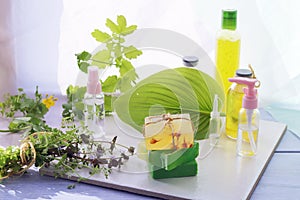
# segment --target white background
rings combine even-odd
[[[11,39],[14,45],[14,69],[9,73],[15,73],[17,87],[22,87],[28,90],[34,90],[37,84],[43,92],[54,93],[63,92],[69,84],[73,84],[78,73],[75,54],[83,50],[92,51],[99,45],[89,34],[96,28],[108,31],[105,25],[106,18],[116,19],[117,15],[123,14],[127,19],[128,24],[136,24],[140,28],[161,28],[171,30],[185,35],[201,45],[214,61],[215,36],[217,31],[221,26],[221,9],[226,8],[236,8],[238,12],[238,30],[242,36],[241,49],[240,67],[245,69],[250,62],[255,69],[256,74],[262,83],[259,93],[262,106],[271,103],[283,103],[298,109],[300,102],[300,69],[298,59],[300,55],[299,47],[300,43],[299,37],[300,33],[299,18],[300,2],[291,0],[282,1],[278,0],[269,1],[265,0],[223,1],[214,0],[210,1],[198,0],[168,0],[160,1],[150,0],[146,1],[134,0],[113,0],[109,1],[97,0],[46,0],[42,1],[34,0],[7,1],[11,4]],[[1,92],[7,86],[1,84]],[[160,59],[155,59],[155,63],[160,63]],[[5,74],[1,72],[2,79]],[[0,66],[3,72],[4,66]],[[8,0],[1,0],[2,3]]]

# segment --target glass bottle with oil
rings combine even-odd
[[[259,124],[260,114],[258,108],[257,90],[255,87],[255,83],[259,81],[256,79],[251,79],[240,77],[229,78],[229,82],[235,82],[240,84],[244,84],[248,87],[243,88],[244,94],[242,102],[242,107],[240,110],[238,120],[238,126],[237,149],[237,154],[241,156],[245,156],[250,157],[256,155],[257,151],[257,143],[259,131]]]
[[[216,63],[217,73],[216,78],[218,82],[222,84],[224,91],[224,95],[232,83],[228,82],[228,78],[233,77],[235,72],[239,67],[240,48],[240,44],[241,38],[239,33],[236,29],[237,19],[237,10],[222,10],[222,29],[218,31],[217,35],[216,50]]]
[[[237,138],[238,128],[238,118],[239,112],[242,107],[242,100],[244,95],[243,88],[247,86],[246,85],[233,82],[229,89],[228,90],[226,96],[227,101],[226,102],[226,136],[227,136],[232,139],[236,139]],[[236,71],[236,77],[252,78],[252,74],[251,70],[247,69],[239,69],[237,70]]]

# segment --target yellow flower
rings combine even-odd
[[[58,99],[51,95],[52,96],[48,96],[48,94],[47,94],[45,99],[42,100],[42,102],[48,109],[53,106],[55,105],[55,103]]]

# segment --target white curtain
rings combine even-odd
[[[298,38],[300,31],[298,23],[299,15],[300,3],[293,1],[272,1],[272,4],[265,0],[253,1],[249,0],[245,1],[219,1],[215,0],[208,2],[203,0],[199,1],[194,0],[186,1],[179,0],[165,1],[144,1],[132,0],[128,1],[120,0],[114,0],[109,2],[96,0],[85,1],[81,0],[64,0],[64,10],[61,22],[60,51],[58,79],[63,92],[67,85],[75,82],[78,71],[76,65],[76,60],[74,54],[84,50],[93,51],[99,44],[91,37],[90,33],[97,27],[101,30],[105,30],[105,19],[110,18],[115,19],[117,15],[122,14],[127,17],[129,23],[137,24],[139,28],[159,28],[168,29],[183,34],[196,42],[214,59],[215,36],[216,32],[221,26],[221,12],[222,8],[238,8],[238,28],[242,37],[240,67],[245,69],[249,63],[254,67],[258,78],[262,83],[259,92],[261,107],[276,102],[292,105],[297,109],[300,104],[300,96],[299,81],[300,71],[297,60],[300,56],[300,52],[297,50],[300,46],[300,41]],[[71,76],[65,77],[65,73],[71,73]],[[152,62],[161,62],[154,58]]]
[[[47,93],[58,93],[60,90],[57,81],[58,61],[58,57],[60,30],[60,24],[62,12],[62,1],[58,0],[0,0],[0,7],[0,58],[1,80],[0,78],[1,98],[5,92],[12,92],[16,91],[16,87],[21,87],[30,92],[34,92],[36,86],[39,86],[39,91]]]
[[[15,83],[16,79],[15,74],[14,55],[13,46],[13,42],[11,14],[11,7],[10,0],[1,0],[0,5],[0,100],[4,99],[3,98],[3,94],[14,91],[15,89]]]
[[[105,22],[106,18],[116,19],[116,16],[122,14],[127,18],[129,24],[136,24],[140,28],[168,29],[186,36],[201,46],[214,62],[215,35],[221,24],[221,9],[226,8],[236,8],[238,12],[238,29],[242,36],[240,66],[245,69],[250,62],[255,70],[258,78],[262,84],[259,90],[260,106],[277,105],[288,107],[294,110],[300,110],[300,69],[298,59],[300,55],[300,38],[300,28],[298,20],[300,16],[300,2],[291,0],[275,0],[271,3],[266,0],[249,0],[241,1],[237,0],[219,1],[191,0],[187,1],[179,0],[170,0],[160,1],[150,0],[146,1],[134,0],[91,0],[87,1],[83,0],[0,0],[0,27],[0,63],[1,74],[0,85],[2,93],[15,85],[30,90],[34,90],[35,86],[39,84],[41,90],[54,93],[60,92],[64,93],[67,86],[75,82],[78,71],[74,54],[84,50],[93,51],[99,44],[92,38],[90,33],[96,28],[106,31]],[[152,56],[152,63],[161,63],[165,61],[160,57]],[[181,65],[178,61],[171,63]]]

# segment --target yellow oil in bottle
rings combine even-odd
[[[238,120],[239,112],[242,106],[242,99],[244,94],[243,89],[243,87],[247,87],[244,85],[233,83],[230,89],[228,90],[227,95],[226,115],[226,134],[229,138],[234,139],[238,138],[237,137],[238,129]]]
[[[226,134],[229,138],[234,139],[238,138],[237,137],[238,129],[238,118],[240,110],[242,107],[242,100],[244,95],[243,88],[247,87],[246,85],[242,84],[232,83],[232,84],[228,90],[226,96]],[[251,70],[247,69],[237,69],[235,73],[236,77],[239,77],[252,78],[252,74]]]
[[[230,86],[231,84],[228,80],[228,78],[233,77],[235,72],[239,67],[240,47],[240,37],[232,31],[223,30],[222,35],[217,38],[216,59],[216,65],[218,74],[217,78],[218,82],[223,84],[222,85],[224,90],[224,94],[226,94],[226,92]]]
[[[243,134],[242,138],[243,136],[243,141],[250,144],[249,136],[248,132],[250,132],[246,129],[247,130],[242,130],[242,136]],[[252,136],[255,142],[257,142],[258,132],[258,128],[253,129],[251,130]]]
[[[239,155],[244,156],[250,156],[250,157],[255,155],[257,151],[257,143],[258,133],[258,129],[255,125],[251,126],[251,130],[249,133],[249,129],[247,125],[245,126],[242,125],[242,127],[240,127],[240,134],[243,136],[238,136],[242,138],[242,140],[240,141],[238,141],[237,148],[238,148],[237,151]],[[250,142],[249,134],[251,134],[251,138],[252,136],[254,141],[255,146],[255,150],[253,149],[252,148]]]

